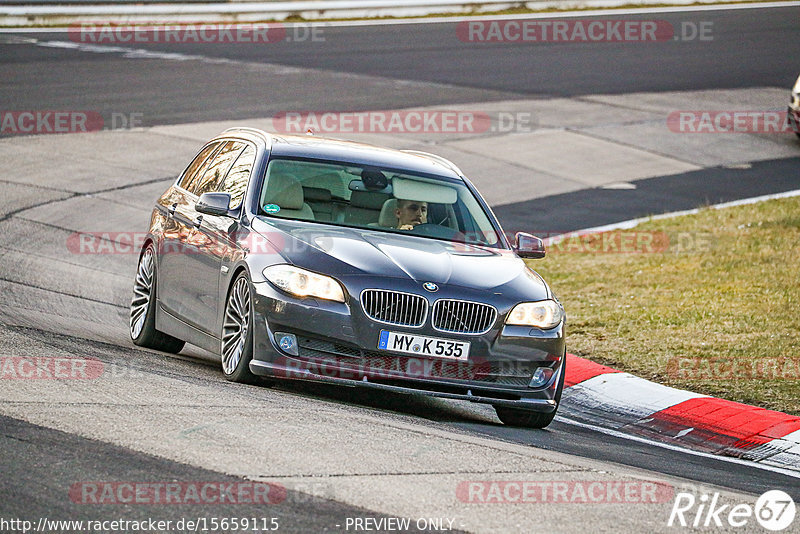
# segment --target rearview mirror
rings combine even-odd
[[[522,232],[517,232],[516,237],[515,252],[522,258],[540,259],[545,257],[546,252],[543,240],[530,234]]]
[[[218,193],[208,192],[201,195],[195,207],[196,211],[204,214],[222,216],[227,216],[229,212],[229,208],[231,197],[231,195],[227,193]]]

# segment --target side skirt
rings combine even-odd
[[[156,327],[158,330],[183,340],[190,344],[198,346],[219,355],[220,347],[220,341],[219,339],[196,328],[186,323],[163,309],[159,301],[157,302],[156,311]]]

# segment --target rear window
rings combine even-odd
[[[191,163],[184,172],[178,185],[184,189],[189,190],[190,184],[195,177],[202,172],[204,165],[209,162],[209,158],[215,150],[219,147],[220,143],[219,142],[215,142],[204,147]]]
[[[241,151],[242,151],[246,143],[239,141],[228,141],[213,155],[208,165],[204,165],[204,169],[202,174],[196,173],[199,178],[192,181],[188,190],[195,195],[199,196],[207,192],[214,192],[218,190],[232,165]]]
[[[255,148],[251,145],[247,145],[245,149],[241,152],[228,173],[220,190],[220,191],[231,194],[230,209],[237,209],[241,204],[245,193],[255,160],[256,154]]]

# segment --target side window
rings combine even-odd
[[[178,185],[184,189],[189,190],[189,185],[193,179],[199,172],[204,163],[208,160],[213,151],[218,147],[220,143],[211,143],[202,150],[195,158],[186,169]]]
[[[200,179],[192,184],[191,192],[196,195],[199,196],[206,192],[210,192],[217,191],[234,161],[246,144],[239,141],[228,141],[223,146],[214,156],[212,162],[205,170]]]
[[[230,209],[237,209],[241,204],[246,190],[253,165],[255,161],[256,151],[253,146],[248,145],[239,156],[227,176],[220,191],[231,194]]]

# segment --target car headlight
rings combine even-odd
[[[552,300],[544,300],[542,301],[521,303],[515,306],[509,314],[506,320],[506,324],[510,325],[531,326],[543,329],[549,329],[555,327],[562,321],[564,314],[560,305]]]
[[[798,78],[792,90],[793,95],[796,97],[800,94],[800,76],[798,76]]]
[[[283,291],[299,297],[313,297],[340,302],[345,302],[344,295],[341,285],[333,278],[308,271],[301,268],[289,265],[274,265],[264,269],[263,273],[266,279]]]

